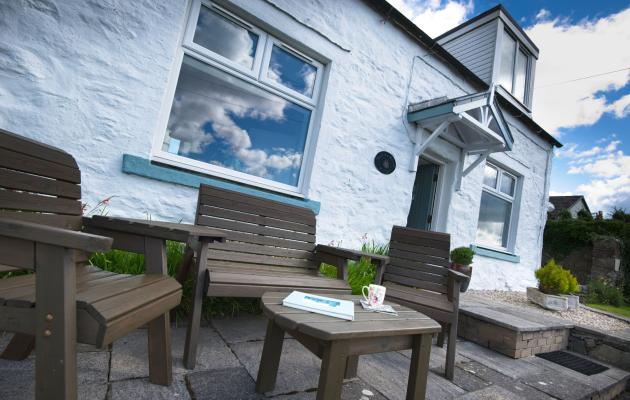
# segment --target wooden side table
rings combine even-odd
[[[355,301],[355,321],[349,321],[282,306],[282,301],[289,293],[270,292],[262,296],[262,308],[269,321],[255,391],[262,393],[274,390],[285,332],[290,334],[308,349],[322,359],[317,396],[318,400],[327,400],[340,399],[343,378],[356,376],[359,355],[366,354],[412,349],[412,354],[407,392],[407,400],[419,400],[425,398],[432,335],[441,331],[441,325],[423,314],[406,307],[389,302],[398,312],[398,316],[363,311],[359,302],[360,296],[342,295],[328,295],[335,298]]]

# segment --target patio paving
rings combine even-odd
[[[81,399],[152,399],[241,400],[270,398],[277,399],[315,399],[320,361],[296,341],[290,338],[285,341],[276,388],[265,396],[255,394],[254,387],[265,332],[266,320],[261,315],[243,315],[237,318],[214,319],[209,327],[202,328],[197,368],[191,371],[183,369],[182,358],[185,328],[173,328],[174,381],[170,388],[153,385],[148,382],[146,331],[141,329],[114,343],[110,349],[101,350],[86,346],[79,346],[79,391]],[[456,399],[572,399],[609,398],[604,394],[623,390],[630,374],[615,368],[589,377],[536,357],[513,359],[463,339],[459,344],[454,382],[442,378],[445,350],[434,346],[431,355],[427,394],[429,400]],[[342,398],[348,400],[396,400],[405,398],[410,351],[403,351],[361,356],[357,378],[345,382]],[[20,362],[0,360],[0,399],[32,399],[34,386],[34,356]],[[0,333],[0,347],[5,345],[10,335]]]

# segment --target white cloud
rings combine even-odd
[[[568,174],[584,174],[591,180],[576,187],[575,194],[583,194],[593,211],[600,210],[609,210],[613,207],[620,207],[630,209],[630,156],[618,149],[622,141],[616,140],[611,140],[608,144],[584,150],[579,150],[576,144],[567,144],[567,149],[556,153],[558,157],[568,159],[570,166],[568,170]],[[564,195],[569,193],[556,193],[552,191],[549,195]],[[613,139],[617,136],[612,134]]]
[[[630,70],[559,85],[552,84],[569,80],[598,74],[630,66],[630,8],[615,14],[594,20],[583,20],[572,25],[566,21],[558,18],[549,21],[549,14],[538,12],[545,17],[526,30],[531,39],[540,46],[540,57],[537,63],[533,110],[535,119],[553,133],[558,135],[561,129],[594,124],[608,111],[620,118],[630,113],[630,96],[625,96],[612,104],[607,101],[603,92],[620,89],[630,82]]]
[[[543,8],[539,10],[535,17],[536,20],[544,20],[548,19],[551,15],[550,11],[546,9]]]
[[[388,0],[389,3],[396,8],[431,37],[435,37],[457,26],[466,20],[473,10],[473,4],[472,0],[467,1],[447,0]]]

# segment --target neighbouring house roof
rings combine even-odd
[[[549,213],[550,217],[554,217],[560,214],[564,210],[568,209],[574,205],[578,202],[583,202],[585,208],[590,214],[590,210],[583,195],[573,195],[571,196],[550,196],[549,201],[554,205],[554,210]]]
[[[480,78],[458,60],[414,23],[394,7],[385,0],[364,0],[369,4],[378,12],[384,16],[386,21],[390,21],[436,55],[454,68],[459,72],[472,84],[480,89],[480,91],[489,89],[489,85]],[[557,147],[562,147],[562,144],[533,120],[529,115],[523,113],[508,101],[504,99],[501,103],[508,104],[510,108],[517,112],[513,115],[518,118],[543,139]],[[492,13],[498,10],[503,12],[509,18],[511,18],[515,26],[522,31],[520,27],[503,6],[499,5],[463,23],[468,24],[476,20]]]

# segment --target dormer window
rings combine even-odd
[[[501,85],[504,89],[508,91],[523,104],[526,104],[527,80],[529,61],[529,57],[526,51],[511,35],[504,31],[502,40],[500,66],[497,83]]]

